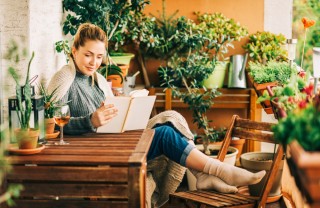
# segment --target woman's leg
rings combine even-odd
[[[205,173],[216,176],[224,181],[228,184],[234,186],[242,186],[246,185],[255,184],[259,182],[263,178],[266,173],[265,171],[262,171],[255,173],[250,172],[246,170],[220,161],[216,159],[211,158],[204,154],[200,150],[195,149],[190,152],[187,158],[186,162],[186,166]]]
[[[189,154],[191,150],[195,148],[194,145],[188,143],[187,141],[181,133],[174,129],[171,125],[167,124],[165,125],[159,125],[154,128],[155,130],[155,134],[152,142],[147,156],[147,160],[150,160],[162,155],[164,155],[170,159],[184,166],[186,166],[185,161],[186,163],[186,159]]]
[[[195,148],[193,144],[188,143],[186,139],[176,130],[172,127],[168,125],[164,125],[155,127],[155,135],[148,154],[147,156],[147,160],[151,160],[161,155],[165,155],[170,159],[180,164],[189,168],[215,176],[221,179],[228,184],[234,186],[239,186],[252,184],[257,183],[262,179],[265,174],[265,171],[261,171],[257,173],[252,173],[246,170],[224,163],[220,162],[219,160],[210,158]]]

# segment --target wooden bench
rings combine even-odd
[[[278,145],[277,149],[272,166],[267,176],[267,179],[260,197],[254,197],[247,195],[237,193],[235,194],[224,194],[212,191],[193,191],[179,192],[175,193],[170,196],[171,200],[173,201],[178,198],[182,201],[185,207],[199,207],[203,208],[208,207],[239,207],[243,208],[248,207],[257,207],[261,208],[266,206],[267,198],[270,191],[278,169],[284,154],[282,145]],[[228,129],[221,149],[218,155],[218,159],[222,161],[224,160],[229,145],[232,137],[236,137],[258,141],[264,142],[275,143],[277,142],[273,139],[273,134],[271,131],[271,123],[259,122],[253,121],[246,119],[242,119],[235,115],[232,119],[232,121]],[[181,204],[179,207],[183,207]]]
[[[9,175],[5,178],[5,188],[12,184],[22,184],[24,189],[21,193],[19,198],[14,200],[19,208],[34,208],[39,207],[43,208],[64,207],[79,207],[83,208],[88,207],[102,208],[109,207],[115,208],[122,207],[145,207],[146,178],[146,158],[154,133],[153,129],[143,131],[132,131],[119,134],[89,134],[81,136],[70,136],[65,139],[71,144],[60,146],[52,145],[48,146],[41,152],[37,154],[24,156],[20,155],[8,155],[7,159],[11,162],[13,169]]]

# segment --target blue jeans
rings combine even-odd
[[[159,156],[163,155],[183,166],[186,166],[186,159],[191,151],[194,147],[193,145],[188,143],[186,138],[176,129],[169,123],[165,123],[167,124],[157,125],[154,127],[155,131],[155,134],[148,153],[147,158],[148,161],[153,159]]]

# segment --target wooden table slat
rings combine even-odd
[[[70,200],[54,200],[56,199],[50,200],[40,199],[36,201],[34,200],[27,200],[17,199],[19,200],[15,200],[16,206],[14,207],[31,207],[36,208],[40,207],[43,208],[64,207],[68,206],[68,208],[104,208],[108,207],[117,208],[127,208],[128,206],[128,201],[118,201],[88,200],[90,199],[84,200],[74,200],[76,199]]]
[[[76,149],[70,148],[67,153],[63,150],[59,149],[45,149],[47,150],[42,153],[48,155],[48,154],[59,155],[75,155],[79,154],[84,155],[98,155],[111,156],[117,154],[115,155],[124,156],[129,156],[134,152],[133,148],[132,150],[126,150],[128,149],[123,150],[118,148],[114,148],[110,149],[111,148],[105,149],[98,148],[92,147],[94,148],[79,148],[75,150]]]
[[[24,190],[20,193],[20,197],[32,197],[36,196],[40,198],[45,197],[54,197],[58,196],[60,198],[84,198],[89,196],[92,197],[108,199],[128,199],[128,186],[125,184],[114,185],[112,184],[105,184],[83,183],[72,184],[64,183],[22,183]]]
[[[102,166],[94,167],[77,167],[55,166],[14,166],[14,168],[7,176],[7,180],[12,181],[19,181],[23,180],[34,181],[73,181],[102,182],[128,182],[128,167],[106,167]]]

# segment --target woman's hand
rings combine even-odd
[[[116,116],[118,111],[114,106],[113,104],[104,105],[104,102],[102,102],[100,107],[92,114],[91,118],[91,122],[94,127],[95,128],[99,127],[109,122],[112,118]]]

